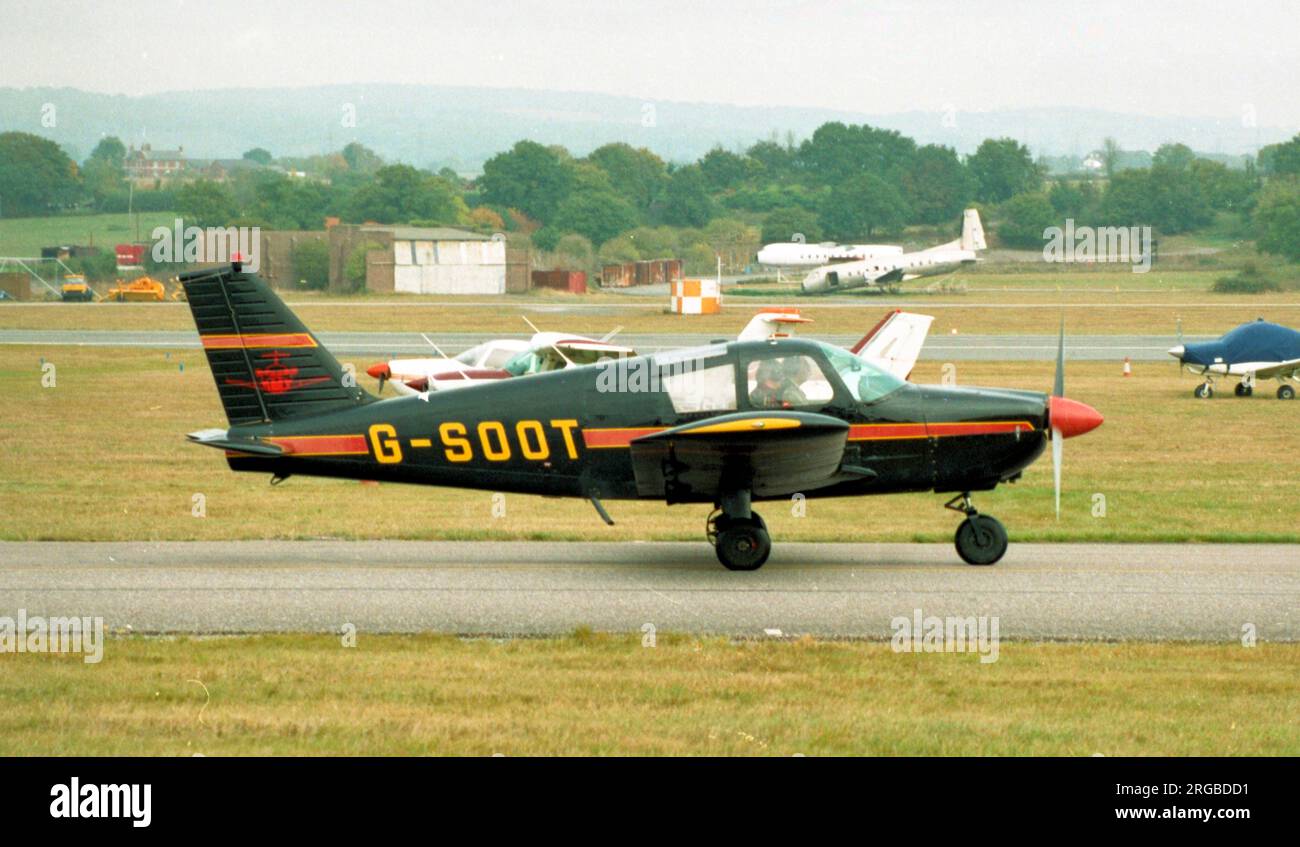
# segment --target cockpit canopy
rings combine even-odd
[[[641,389],[666,392],[678,414],[716,413],[747,409],[819,411],[833,405],[876,402],[903,387],[906,383],[872,363],[831,345],[803,339],[794,341],[745,343],[663,353],[615,364],[609,374],[610,386],[646,386]]]

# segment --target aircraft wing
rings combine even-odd
[[[575,354],[596,354],[619,358],[635,356],[635,350],[630,347],[587,339],[569,339],[557,341],[550,345],[558,349],[567,356]]]
[[[784,496],[841,481],[846,473],[860,477],[871,473],[862,469],[841,468],[849,425],[838,418],[807,412],[770,411],[724,414],[633,439],[630,444],[636,482],[640,496],[665,498],[668,503],[707,500],[721,492],[748,489],[755,497]]]
[[[1300,374],[1300,358],[1278,363],[1262,369],[1256,370],[1254,375],[1259,379],[1268,379],[1278,376],[1295,375]]]
[[[851,349],[854,354],[884,369],[900,379],[906,380],[914,367],[925,341],[934,317],[896,310],[881,321]]]

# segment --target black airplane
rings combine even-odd
[[[234,265],[189,273],[181,278],[230,426],[190,434],[191,441],[223,450],[231,470],[269,473],[274,484],[297,474],[587,498],[610,525],[603,500],[646,499],[714,505],[705,530],[722,564],[733,570],[757,570],[767,559],[772,545],[763,519],[751,507],[755,501],[933,491],[956,494],[944,505],[965,515],[955,534],[957,553],[971,565],[993,565],[1008,548],[1003,524],[973,508],[969,494],[1016,480],[1052,440],[1059,515],[1061,439],[1091,431],[1103,421],[1093,408],[1063,397],[1063,332],[1053,396],[1028,391],[921,386],[905,382],[839,348],[802,338],[734,342],[584,366],[461,390],[379,400],[361,388],[263,280]]]

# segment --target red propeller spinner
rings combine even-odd
[[[1052,429],[1059,432],[1065,439],[1084,434],[1100,426],[1104,420],[1103,416],[1095,409],[1083,403],[1059,396],[1051,396],[1049,400],[1049,422]]]

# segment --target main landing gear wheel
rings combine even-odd
[[[737,571],[750,571],[759,569],[768,559],[771,549],[770,537],[761,518],[756,513],[750,518],[718,518],[715,551],[719,560],[727,569]]]
[[[945,503],[945,508],[965,514],[967,518],[958,526],[954,540],[956,549],[960,557],[968,564],[981,566],[994,564],[1002,558],[1008,547],[1008,538],[1004,526],[996,518],[978,513],[971,502],[969,492],[964,492]]]
[[[1208,383],[1203,383],[1195,387],[1193,394],[1195,398],[1202,399],[1209,399],[1213,397],[1214,393],[1213,387]]]
[[[1279,387],[1277,391],[1277,395],[1278,399],[1287,400],[1293,400],[1296,396],[1296,391],[1293,386],[1284,384]]]
[[[1235,396],[1240,397],[1249,397],[1253,395],[1253,387],[1243,384],[1238,384],[1234,389]]]
[[[955,544],[958,554],[967,564],[979,566],[993,565],[1002,558],[1008,547],[1008,539],[1006,531],[1001,522],[991,516],[976,514],[970,516],[959,525],[955,535]]]

